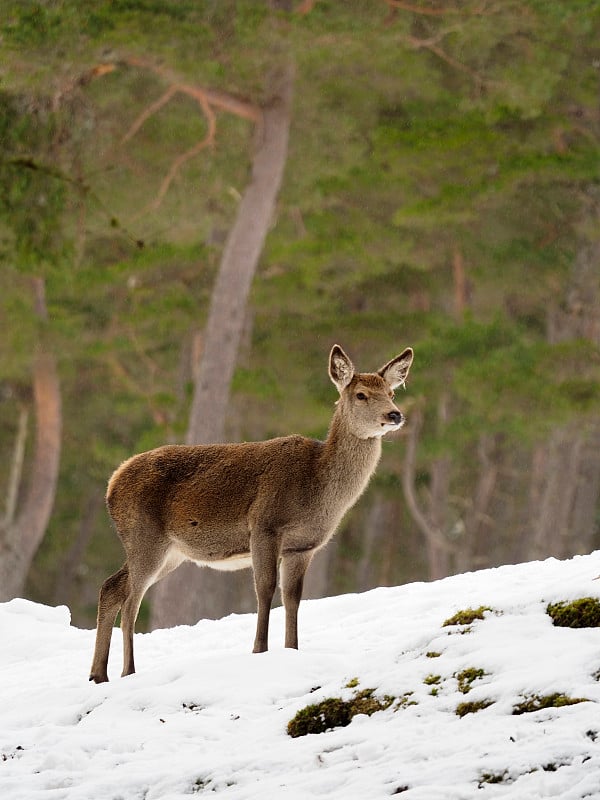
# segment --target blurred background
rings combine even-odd
[[[589,552],[600,545],[600,2],[591,0],[20,0],[0,0],[0,600],[20,595],[47,604],[69,604],[75,625],[94,626],[98,585],[122,564],[122,550],[103,505],[107,479],[124,458],[162,444],[216,438],[251,440],[293,433],[325,438],[337,393],[326,373],[331,344],[341,343],[360,371],[373,371],[410,344],[416,355],[406,392],[396,392],[408,420],[405,430],[386,439],[381,464],[367,491],[311,566],[305,597],[351,592],[521,561]],[[156,593],[144,601],[139,628],[255,609],[250,572],[175,574],[169,614]],[[224,399],[201,393],[208,367],[227,376]],[[261,240],[254,262],[247,260],[252,235]],[[259,210],[252,188],[273,201]]]

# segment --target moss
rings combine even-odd
[[[205,778],[197,778],[192,787],[192,793],[198,793],[203,791],[209,787],[211,783],[211,779],[203,779]]]
[[[466,702],[460,703],[456,708],[455,714],[461,718],[470,713],[475,713],[492,705],[494,701],[488,700],[480,700],[482,701]]]
[[[358,678],[356,677],[354,678],[353,678],[346,684],[346,688],[355,688],[358,686],[359,682]]]
[[[511,782],[509,779],[509,775],[508,771],[505,771],[501,773],[483,773],[480,778],[478,785],[478,788],[483,788],[487,784],[498,784],[507,782]]]
[[[312,704],[300,710],[288,724],[287,729],[288,734],[294,738],[312,733],[322,733],[328,730],[349,725],[353,717],[358,714],[365,714],[369,716],[378,711],[386,709],[394,702],[395,698],[386,694],[382,699],[374,696],[375,689],[366,689],[356,693],[351,699],[346,701],[339,698],[328,698],[316,704]]]
[[[404,693],[401,697],[397,698],[396,709],[403,708],[407,708],[410,706],[417,705],[417,702],[415,700],[411,699],[414,693],[411,691]]]
[[[577,628],[600,627],[600,602],[597,598],[591,597],[585,597],[569,602],[560,602],[553,604],[548,604],[547,611],[555,626]]]
[[[441,676],[439,675],[429,674],[423,681],[423,683],[428,686],[431,686],[430,694],[433,696],[437,696],[439,693],[439,685],[441,682]]]
[[[439,652],[433,651],[429,651],[426,653],[426,657],[429,658],[437,658],[441,656],[441,653]]]
[[[461,693],[466,694],[471,690],[472,686],[471,686],[474,681],[481,678],[486,674],[484,670],[479,668],[468,668],[454,675],[456,676],[458,683],[458,688]]]
[[[288,723],[287,732],[293,738],[313,733],[322,733],[329,729],[347,726],[352,719],[349,708],[349,704],[340,698],[327,698],[319,703],[309,705],[299,710],[292,720]]]
[[[358,693],[350,702],[351,715],[364,714],[370,716],[375,712],[387,709],[394,701],[395,697],[388,695],[384,695],[382,699],[373,696],[375,689],[367,689]]]
[[[458,625],[469,625],[478,620],[483,620],[486,611],[493,611],[489,606],[481,606],[475,609],[469,608],[457,612],[443,623],[443,627]]]
[[[555,693],[547,695],[533,695],[527,698],[513,707],[513,715],[518,715],[526,713],[530,713],[549,708],[557,708],[577,704],[583,702],[588,702],[587,698],[573,698],[561,693]]]

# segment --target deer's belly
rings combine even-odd
[[[200,560],[194,559],[195,563],[201,566],[207,566],[213,569],[224,571],[234,571],[251,567],[252,565],[252,560],[249,553],[242,553],[224,559],[204,560]]]

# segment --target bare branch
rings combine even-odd
[[[190,85],[182,81],[176,73],[153,64],[142,59],[131,57],[126,59],[122,63],[128,66],[133,66],[150,71],[177,87],[177,90],[198,99],[202,98],[210,105],[254,122],[259,122],[261,118],[261,111],[258,106],[221,91]]]
[[[409,44],[415,49],[427,49],[449,65],[458,70],[467,74],[473,78],[478,85],[483,85],[484,80],[478,73],[471,69],[461,62],[448,55],[442,48],[438,46],[437,42],[451,31],[447,29],[434,38],[424,40],[411,36],[405,37]]]
[[[440,529],[428,519],[427,515],[421,508],[415,490],[416,454],[419,437],[423,422],[423,415],[421,410],[415,407],[411,414],[411,423],[408,429],[408,435],[402,474],[402,484],[405,498],[411,515],[427,541],[431,544],[445,552],[453,552],[455,548],[450,544]]]
[[[214,109],[220,109],[257,124],[262,122],[263,116],[261,109],[257,106],[223,92],[191,85],[181,81],[177,75],[170,71],[139,58],[130,57],[120,63],[150,71],[171,84],[167,90],[155,101],[148,106],[135,120],[122,139],[122,145],[131,140],[150,117],[161,109],[177,94],[184,94],[194,99],[200,106],[206,121],[208,130],[206,136],[193,147],[180,155],[173,161],[159,188],[157,195],[142,213],[148,210],[155,210],[159,208],[172,182],[183,165],[203,150],[214,143],[216,135],[216,115]],[[89,79],[106,74],[116,69],[115,65],[104,65],[100,64],[85,75]]]
[[[190,149],[176,158],[162,182],[156,197],[149,207],[153,210],[158,209],[164,197],[177,173],[183,164],[206,148],[214,143],[216,132],[216,118],[210,106],[204,97],[198,97],[198,101],[202,107],[208,124],[208,131],[206,137]]]
[[[159,110],[179,91],[179,87],[175,86],[171,86],[160,98],[145,109],[137,118],[123,137],[120,144],[124,144],[130,140],[139,130],[147,119]]]

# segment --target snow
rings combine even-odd
[[[71,627],[68,608],[49,608],[19,599],[0,605],[0,797],[4,800],[173,800],[220,793],[225,800],[280,797],[372,800],[397,795],[408,800],[466,800],[470,798],[513,798],[519,800],[600,798],[600,630],[555,628],[546,612],[547,603],[600,595],[600,556],[600,552],[562,562],[553,559],[460,575],[433,583],[419,583],[302,603],[300,611],[301,651],[284,650],[282,609],[273,610],[268,654],[251,655],[255,615],[242,615],[135,636],[137,674],[121,680],[121,636],[114,631],[108,685],[87,682],[95,632]],[[375,688],[378,695],[406,696],[413,704],[355,717],[349,726],[297,738],[287,735],[286,725],[299,709],[328,697],[348,698],[363,688]],[[514,716],[513,707],[524,698],[556,692],[590,701]],[[494,609],[469,627],[442,625],[457,610],[485,605]],[[485,671],[466,695],[459,692],[456,674],[471,667]],[[489,707],[459,718],[455,712],[460,702],[494,701]],[[346,685],[357,678],[357,689]]]

